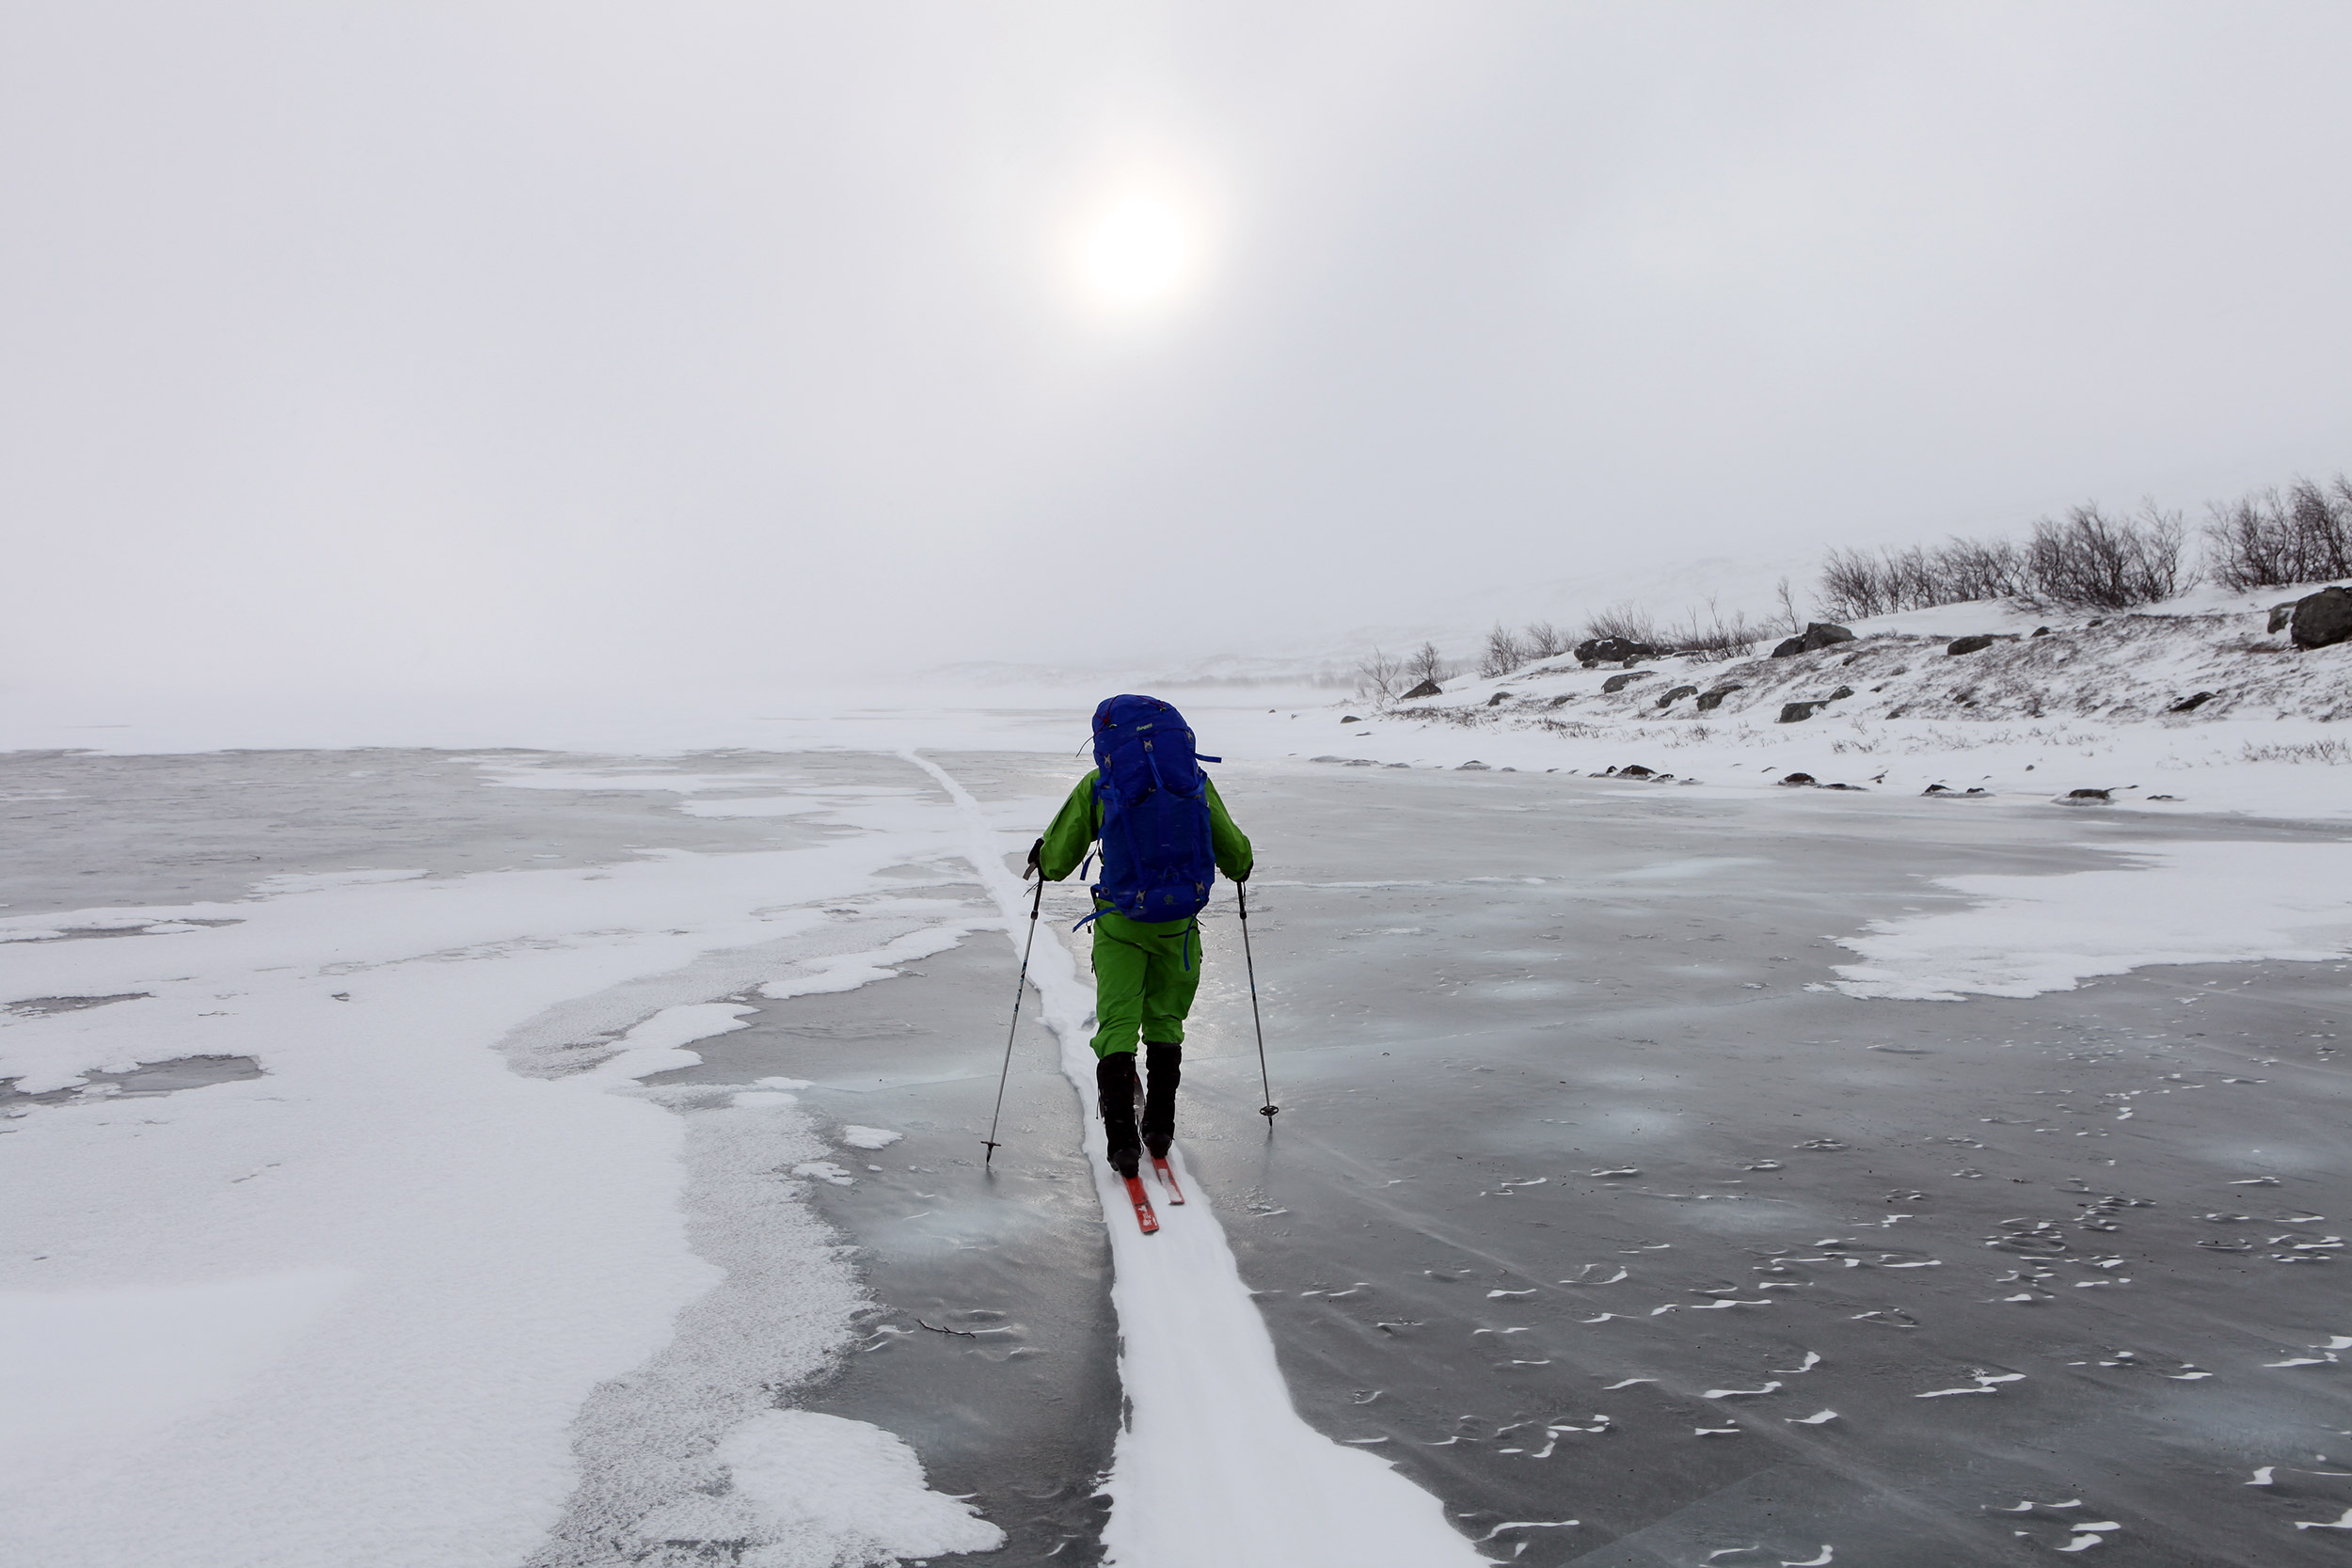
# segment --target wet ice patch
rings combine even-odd
[[[1942,885],[1986,901],[1966,910],[1874,923],[1868,934],[1837,939],[1865,961],[1839,967],[1836,990],[1856,997],[1950,1001],[1977,994],[2021,998],[2076,988],[2085,978],[2157,965],[2262,960],[2325,961],[2352,953],[2352,844],[2238,843],[2129,846],[2136,867],[2047,876],[1967,876],[1937,879]]]
[[[813,1562],[867,1564],[956,1553],[993,1551],[1005,1544],[1005,1534],[963,1501],[930,1490],[917,1456],[898,1436],[868,1423],[800,1409],[766,1412],[730,1432],[714,1452],[755,1520],[755,1532],[739,1560],[753,1568]]]

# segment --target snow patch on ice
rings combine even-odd
[[[900,977],[900,971],[889,966],[921,959],[952,949],[977,927],[968,923],[952,923],[913,931],[874,951],[803,960],[803,973],[773,979],[761,987],[762,996],[782,1000],[807,995],[852,991],[879,980]]]
[[[773,1410],[729,1432],[714,1452],[770,1538],[739,1560],[752,1568],[816,1563],[867,1564],[952,1553],[993,1551],[1005,1544],[1004,1533],[963,1502],[930,1489],[917,1455],[898,1436],[868,1423],[804,1410]]]
[[[615,1054],[599,1064],[591,1076],[600,1080],[641,1079],[653,1073],[700,1066],[703,1056],[684,1048],[692,1042],[749,1027],[740,1018],[756,1010],[749,1006],[721,1003],[680,1006],[663,1009],[628,1032],[617,1044]]]
[[[1835,990],[1858,997],[1952,1002],[1971,993],[2019,998],[2074,989],[2086,978],[2155,965],[2262,960],[2325,961],[2352,950],[2352,843],[2215,843],[2121,846],[2139,866],[2042,877],[1997,875],[1939,879],[1939,884],[1987,901],[1964,910],[1875,923],[1867,934],[1839,939],[1866,961],[1839,967]]]
[[[900,1132],[855,1124],[846,1124],[842,1130],[842,1141],[851,1147],[868,1150],[883,1148],[899,1140],[903,1135]]]

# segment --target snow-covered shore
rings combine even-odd
[[[1958,605],[1853,623],[1854,640],[1788,657],[1709,662],[1677,656],[1587,669],[1564,657],[1499,678],[1449,681],[1441,697],[1412,702],[1327,705],[1298,726],[1314,757],[1343,762],[1609,772],[1637,766],[1682,784],[1755,788],[1802,772],[1820,784],[1921,793],[1936,786],[2037,805],[2086,789],[2110,792],[2104,804],[2297,817],[2352,816],[2352,790],[2337,768],[2352,765],[2352,643],[2301,652],[2267,626],[2269,606],[2296,594],[2228,594],[2207,591],[2143,614],[2068,618],[2007,604]],[[1990,636],[1990,645],[1950,653],[1956,640]],[[1808,717],[1782,720],[1790,704],[1820,704]]]

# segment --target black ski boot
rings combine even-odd
[[[1100,1108],[1105,1129],[1108,1159],[1120,1176],[1130,1180],[1138,1176],[1140,1149],[1136,1122],[1137,1080],[1135,1053],[1120,1052],[1099,1058],[1097,1072]]]
[[[1148,1080],[1142,1121],[1142,1136],[1152,1159],[1166,1160],[1172,1140],[1175,1119],[1176,1096],[1181,1078],[1182,1044],[1146,1042]]]

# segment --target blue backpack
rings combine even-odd
[[[1103,874],[1092,892],[1129,920],[1151,924],[1190,919],[1206,905],[1216,874],[1205,774],[1199,768],[1192,732],[1173,706],[1147,696],[1120,695],[1104,701],[1093,715],[1093,748],[1097,769],[1096,797],[1103,808],[1101,832]]]

